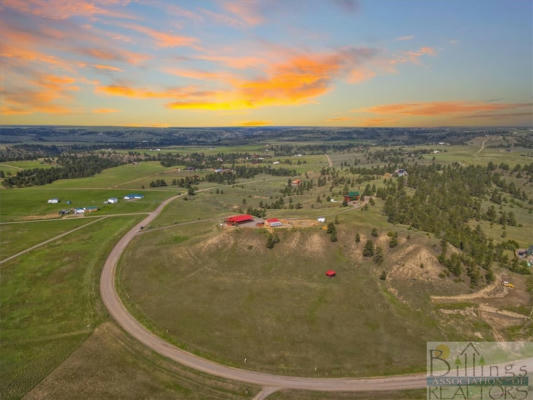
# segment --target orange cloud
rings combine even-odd
[[[270,125],[271,123],[271,121],[261,120],[257,120],[253,121],[244,121],[239,123],[239,125],[244,126],[261,126]]]
[[[108,61],[117,61],[124,62],[135,65],[147,60],[149,56],[144,54],[133,52],[123,49],[97,48],[80,48],[74,50],[81,54],[89,56],[98,59]]]
[[[284,62],[271,67],[266,77],[246,80],[244,79],[231,82],[233,89],[220,92],[202,98],[198,96],[195,98],[182,100],[169,104],[168,108],[179,109],[197,109],[220,110],[261,107],[266,106],[295,105],[305,103],[327,92],[330,88],[331,82],[342,71],[344,58],[339,54],[320,55],[301,55],[295,56]]]
[[[187,88],[163,90],[151,90],[139,88],[135,88],[123,85],[109,85],[105,86],[99,86],[94,90],[98,93],[109,95],[143,99],[156,98],[173,98],[187,95],[187,94],[192,92],[195,88]]]
[[[487,111],[504,110],[525,107],[531,105],[528,103],[499,103],[477,102],[453,101],[448,102],[438,102],[416,103],[404,103],[373,106],[359,111],[381,114],[398,114],[420,116],[429,116],[451,114]]]
[[[92,67],[97,69],[104,70],[119,72],[123,70],[122,69],[114,66],[105,65],[101,64],[92,64]]]
[[[237,1],[227,1],[223,3],[223,8],[227,11],[233,14],[237,17],[238,21],[246,25],[253,26],[257,25],[263,22],[263,18],[260,14],[258,9],[259,3],[254,0],[239,0]]]
[[[67,101],[71,99],[70,92],[77,90],[79,89],[71,84],[75,82],[72,77],[42,74],[31,81],[33,88],[22,88],[2,89],[0,92],[3,98],[3,103],[0,107],[0,114],[6,115],[19,114],[28,114],[37,112],[50,113],[67,113],[71,112],[70,108],[56,101]]]
[[[244,69],[261,65],[264,65],[267,61],[263,58],[250,56],[238,57],[227,56],[203,55],[199,55],[194,58],[203,60],[221,63],[231,68],[240,69]]]
[[[190,47],[196,44],[198,40],[192,37],[172,34],[158,31],[141,25],[133,24],[122,24],[120,25],[127,28],[147,35],[154,39],[158,47],[179,47],[188,46]]]
[[[82,16],[87,17],[96,15],[121,18],[136,19],[130,14],[109,9],[103,7],[110,6],[121,5],[121,3],[127,4],[129,1],[99,0],[88,1],[82,0],[3,0],[2,5],[22,13],[32,14],[38,16],[57,20],[67,19],[74,16]]]
[[[114,113],[119,111],[119,110],[111,108],[97,108],[99,109],[94,109],[93,108],[92,113],[101,114]]]

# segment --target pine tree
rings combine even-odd
[[[371,240],[367,240],[363,250],[363,256],[368,257],[372,257],[374,254],[374,245],[372,241]]]

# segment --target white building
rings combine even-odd
[[[106,203],[109,204],[114,204],[118,203],[118,198],[112,197],[114,198],[111,198],[107,199]]]
[[[324,217],[319,217],[318,216],[317,221],[321,223],[325,223],[326,222],[326,218]]]
[[[75,214],[84,214],[85,212],[85,208],[76,208],[74,211]]]
[[[275,161],[274,160],[273,165],[277,165],[281,163],[279,161]]]
[[[132,193],[124,196],[124,200],[134,200],[143,199],[144,197],[144,195],[140,194]]]
[[[57,198],[53,198],[48,200],[48,204],[55,204],[59,203],[60,200]]]

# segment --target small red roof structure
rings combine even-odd
[[[331,277],[332,277],[336,276],[336,272],[333,270],[330,270],[326,271],[326,276]]]
[[[243,214],[241,215],[237,215],[226,218],[225,221],[228,224],[237,224],[250,221],[253,221],[253,216],[252,216],[248,214]]]
[[[281,221],[277,218],[271,218],[266,220],[266,224],[270,226],[271,227],[279,227],[283,225]]]

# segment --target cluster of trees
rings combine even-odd
[[[96,155],[79,156],[73,155],[62,155],[57,158],[58,167],[25,169],[17,172],[17,174],[6,178],[1,183],[7,187],[21,187],[47,184],[55,181],[59,179],[66,179],[92,176],[107,168],[115,167],[121,164],[121,160],[103,157]]]
[[[453,275],[460,275],[464,270],[469,277],[473,286],[479,284],[483,273],[478,266],[484,268],[485,281],[490,281],[492,275],[491,266],[493,262],[499,262],[502,266],[509,267],[508,262],[492,241],[488,239],[479,226],[472,228],[468,222],[488,216],[482,213],[481,203],[493,187],[494,182],[490,169],[482,166],[469,166],[465,167],[455,164],[444,166],[437,164],[423,166],[414,164],[409,167],[409,175],[407,179],[402,177],[395,180],[387,180],[384,189],[376,191],[378,196],[385,200],[384,211],[391,223],[406,224],[418,229],[433,233],[442,239],[442,252],[439,259]],[[446,256],[446,245],[447,241],[463,252]],[[513,213],[503,213],[504,222],[516,223]]]
[[[328,235],[329,233],[331,242],[337,242],[337,233],[336,228],[334,223],[330,222],[327,226],[327,233]]]
[[[151,182],[150,183],[150,187],[163,187],[168,186],[166,181],[163,179],[158,179]]]

